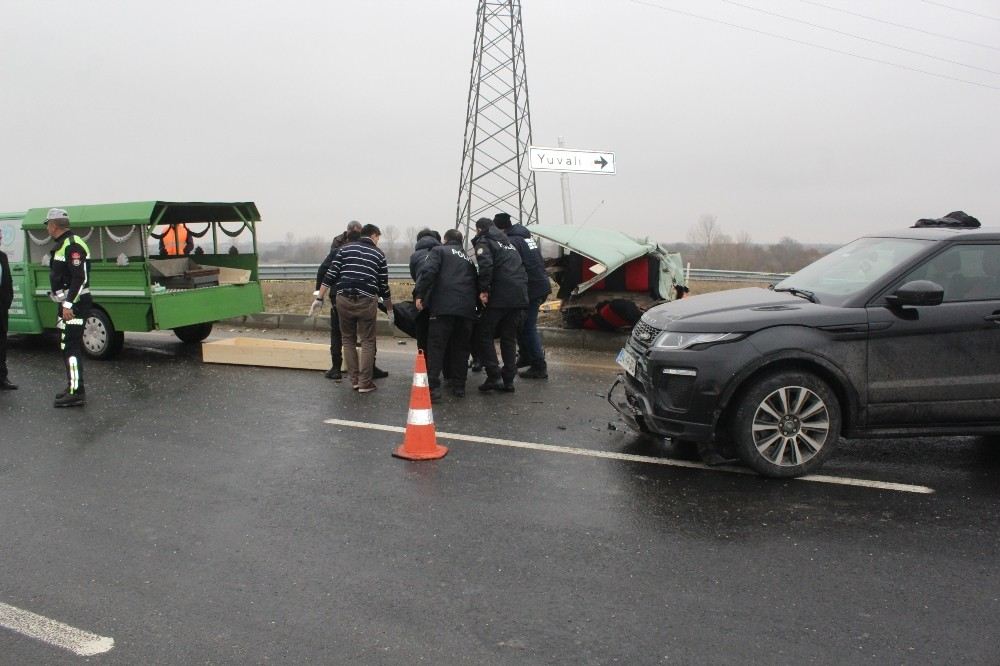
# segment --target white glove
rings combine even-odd
[[[317,297],[313,302],[310,308],[307,316],[311,317],[315,316],[317,309],[323,305],[323,301]]]
[[[387,317],[390,324],[390,325],[394,325],[394,314],[392,310],[388,310],[390,311],[387,311]]]
[[[312,294],[315,300],[320,298],[320,290],[315,290]]]

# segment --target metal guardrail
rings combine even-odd
[[[706,269],[690,269],[690,279],[697,281],[712,281],[758,283],[776,282],[785,278],[789,274],[742,271],[737,271]],[[301,280],[314,281],[318,270],[318,265],[308,264],[263,264],[259,266],[258,272],[260,280]],[[409,268],[407,264],[388,264],[389,280],[410,280]]]
[[[690,279],[697,281],[713,281],[759,283],[772,283],[782,280],[790,275],[786,273],[775,273],[740,271],[719,270],[709,269],[690,269]]]

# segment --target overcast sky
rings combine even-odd
[[[791,236],[805,242],[844,242],[866,231],[909,225],[914,219],[962,209],[989,224],[1000,224],[1000,2],[993,0],[739,0],[522,0],[534,144],[551,147],[564,135],[567,147],[615,151],[617,176],[571,176],[575,222],[682,242],[701,214],[714,214],[725,233],[747,232],[758,243]],[[447,227],[454,225],[477,1],[473,0],[257,1],[3,0],[0,24],[0,209],[137,200],[254,200],[261,210],[263,239],[334,235],[352,218],[383,225]],[[540,222],[563,222],[558,174],[537,174]],[[956,38],[948,39],[850,15],[848,11]],[[904,48],[906,52],[834,33],[831,29]],[[755,11],[751,7],[812,23],[826,30]]]

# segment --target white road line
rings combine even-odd
[[[69,651],[79,656],[92,656],[110,651],[114,646],[114,638],[100,636],[0,602],[0,626],[20,634]]]
[[[605,451],[493,438],[455,433],[437,432],[437,437],[444,439],[488,444],[558,453],[564,453],[591,457],[670,466],[740,474],[755,475],[753,471],[744,468],[728,466],[709,466],[699,462]],[[871,488],[875,489],[924,494],[934,494],[934,489],[924,486],[822,475],[807,475],[792,480]],[[386,425],[337,419],[328,419],[323,422],[332,425],[399,433],[406,432],[404,427]]]

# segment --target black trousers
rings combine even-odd
[[[330,338],[331,367],[339,372],[343,363],[342,340],[339,318],[336,307],[331,307],[330,314],[330,323],[331,325]]]
[[[428,320],[427,348],[425,352],[427,357],[428,383],[431,388],[438,388],[441,383],[440,377],[442,371],[453,388],[464,388],[466,382],[468,362],[472,341],[474,321],[466,318],[454,316],[437,316],[431,315]]]
[[[62,321],[61,316],[61,305],[57,306],[62,326],[60,327],[61,335],[60,343],[66,372],[68,392],[72,394],[84,393],[83,368],[83,356],[82,341],[85,321],[89,317],[92,303],[90,296],[85,294],[73,307],[74,318],[69,321]]]
[[[512,383],[517,371],[516,365],[517,335],[522,309],[516,308],[494,308],[488,306],[480,317],[476,331],[476,346],[480,361],[483,365],[490,380],[502,379],[506,383]],[[500,347],[503,364],[501,369],[494,342],[498,336],[500,340]]]
[[[428,352],[428,341],[430,313],[425,309],[418,313],[415,322],[416,334],[416,338],[418,349]]]
[[[6,361],[7,351],[8,317],[8,309],[0,309],[0,381],[4,380],[8,378],[8,369]]]

